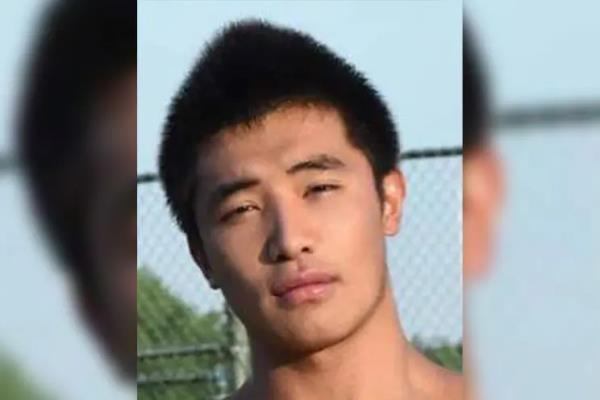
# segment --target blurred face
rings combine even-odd
[[[213,287],[221,288],[229,303],[246,327],[251,338],[273,349],[298,352],[316,351],[342,340],[360,327],[376,309],[387,286],[384,234],[396,234],[404,190],[402,176],[397,170],[385,178],[383,202],[378,195],[371,168],[365,156],[348,142],[343,124],[337,113],[329,109],[297,106],[284,108],[271,113],[254,125],[225,130],[200,154],[194,208],[201,239],[190,243],[192,253]]]
[[[136,168],[136,75],[134,71],[107,89],[107,94],[99,101],[89,147],[93,183],[88,217],[89,245],[95,262],[92,272],[100,295],[88,302],[88,318],[109,352],[118,362],[120,368],[129,374],[134,374],[136,366],[136,327],[135,323],[136,303],[136,188],[135,184]]]
[[[493,150],[485,145],[482,146],[465,155],[463,167],[463,260],[465,281],[469,283],[486,273],[491,258],[497,220],[503,189],[502,179],[499,160]]]

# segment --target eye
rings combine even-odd
[[[308,190],[307,191],[304,196],[305,197],[312,195],[319,195],[328,192],[336,190],[340,188],[340,185],[334,184],[317,184],[315,185],[309,186]]]
[[[235,208],[232,210],[228,212],[220,218],[220,222],[226,222],[233,219],[235,217],[237,217],[249,212],[253,210],[258,210],[258,207],[254,205],[250,204],[246,204]]]

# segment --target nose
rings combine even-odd
[[[295,200],[281,201],[272,208],[272,225],[270,234],[267,241],[267,254],[270,262],[275,263],[282,263],[295,259],[304,253],[312,253],[314,249],[314,237],[309,213],[307,213],[301,200]]]

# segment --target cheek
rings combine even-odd
[[[261,313],[257,305],[263,303],[267,289],[266,279],[267,269],[259,260],[261,250],[263,233],[256,229],[251,230],[240,230],[216,237],[206,248],[207,256],[213,271],[214,276],[226,300],[238,317],[247,325],[253,326],[262,319],[257,316]]]
[[[260,264],[260,255],[263,244],[263,231],[258,227],[232,229],[215,235],[206,244],[207,256],[215,277],[224,291],[249,292],[260,280],[264,271]]]
[[[332,202],[331,207],[320,215],[319,219],[322,229],[324,252],[334,255],[342,263],[340,267],[351,273],[355,271],[360,274],[365,266],[372,267],[376,264],[384,263],[385,253],[383,228],[379,201],[376,193],[357,188],[349,191],[336,202]],[[372,271],[373,267],[367,269]]]

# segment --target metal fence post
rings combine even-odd
[[[224,311],[225,319],[224,330],[227,348],[226,375],[225,373],[226,384],[225,386],[228,393],[232,393],[237,388],[236,369],[236,342],[234,326],[235,322],[233,312],[225,301],[224,306]]]
[[[229,350],[228,355],[227,378],[226,386],[229,393],[233,392],[243,384],[247,376],[247,360],[248,360],[246,335],[241,323],[236,317],[230,307],[225,304],[225,332],[227,343]]]

